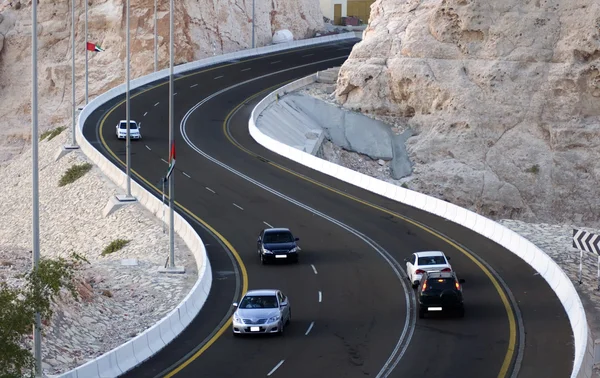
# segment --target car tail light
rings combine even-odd
[[[458,282],[455,282],[455,286],[457,290],[460,290],[460,286]]]
[[[415,274],[424,274],[425,272],[424,270],[418,269],[415,271]]]
[[[445,268],[440,271],[442,272],[451,272],[452,271],[451,268]]]
[[[425,291],[427,286],[427,281],[426,279],[423,283],[422,290],[423,291]]]

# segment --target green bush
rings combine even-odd
[[[525,171],[527,172],[537,174],[539,171],[539,165],[536,164],[532,166]]]
[[[40,135],[40,141],[46,139],[46,137],[48,141],[59,135],[60,133],[66,129],[64,126],[61,126],[54,129],[48,130],[44,132]]]
[[[92,165],[88,163],[82,164],[75,164],[64,173],[59,182],[59,187],[61,187],[72,183],[83,176],[92,169]]]
[[[131,240],[117,239],[113,241],[105,248],[101,254],[103,256],[113,253],[121,249],[127,245],[130,241]]]

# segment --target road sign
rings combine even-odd
[[[585,231],[576,229],[573,229],[573,246],[574,248],[588,252],[595,253],[596,255],[600,255],[600,235]]]

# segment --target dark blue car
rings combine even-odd
[[[269,228],[261,231],[257,240],[257,250],[262,264],[266,264],[268,262],[277,260],[286,261],[298,262],[298,257],[300,249],[296,242],[300,239],[294,236],[288,228]]]

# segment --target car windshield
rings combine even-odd
[[[446,262],[443,256],[430,256],[426,257],[419,257],[418,260],[418,264],[419,266],[428,265],[435,265],[446,264]]]
[[[454,279],[450,278],[429,278],[431,279],[427,279],[427,284],[426,291],[431,291],[435,290],[436,291],[440,291],[448,289],[452,289],[455,287],[455,283]]]
[[[137,124],[132,122],[131,124],[130,122],[130,130],[133,129],[137,129]],[[122,129],[126,129],[126,127],[127,123],[125,122],[122,123],[121,122],[119,128]]]
[[[269,233],[265,233],[263,241],[265,242],[263,243],[289,243],[294,241],[294,239],[291,233],[289,232],[267,232]]]
[[[272,308],[277,308],[278,304],[276,296],[272,295],[266,296],[247,296],[240,302],[239,308],[246,309],[251,309]]]

